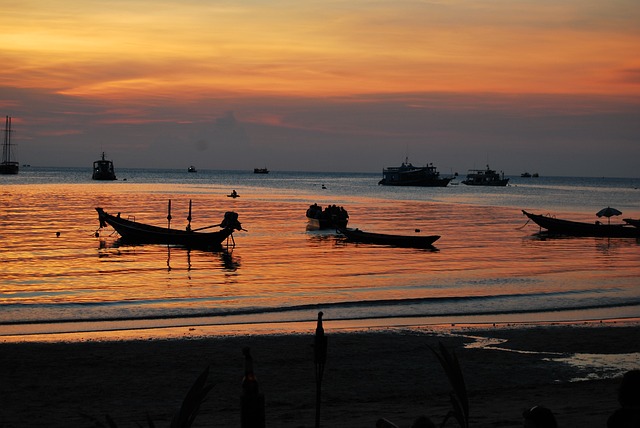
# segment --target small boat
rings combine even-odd
[[[197,172],[197,168],[196,170],[195,166],[192,165],[188,167],[188,172],[194,173]]]
[[[316,203],[312,205],[310,205],[306,212],[306,216],[308,221],[307,229],[314,229],[318,230],[325,229],[329,229],[346,228],[349,217],[348,213],[342,206],[330,205],[324,208],[324,209]]]
[[[236,199],[234,198],[237,198],[241,196],[236,192],[235,188],[231,193],[226,196],[229,197]]]
[[[254,173],[257,174],[268,174],[269,172],[270,171],[266,168],[254,168]]]
[[[504,171],[500,174],[493,170],[487,164],[487,168],[484,170],[479,170],[475,169],[469,170],[466,179],[461,182],[466,185],[485,186],[505,186],[508,184],[509,178],[504,178]]]
[[[441,237],[438,235],[432,235],[428,236],[422,235],[405,235],[387,234],[366,232],[359,229],[343,228],[339,228],[339,232],[343,234],[349,240],[355,242],[401,247],[418,248],[432,248],[433,243]]]
[[[168,227],[153,226],[122,218],[119,213],[115,216],[107,213],[100,206],[95,210],[98,212],[100,228],[104,228],[108,225],[118,232],[124,242],[135,244],[162,244],[180,246],[199,249],[212,249],[220,247],[222,242],[233,234],[234,230],[243,230],[235,212],[226,212],[223,220],[220,224],[191,230],[190,223],[191,214],[188,218],[189,224],[185,230],[173,229],[169,228],[171,219],[170,210],[167,218],[169,222]],[[223,229],[213,232],[199,232],[202,230],[218,226]]]
[[[553,235],[558,235],[584,237],[640,237],[640,228],[631,224],[606,224],[599,222],[589,223],[558,219],[547,215],[539,215],[530,213],[522,209],[523,214],[543,229],[546,229],[546,233]]]
[[[421,167],[417,167],[408,162],[408,157],[399,167],[388,167],[383,169],[383,178],[379,181],[378,185],[400,186],[435,187],[446,187],[453,178],[441,177],[439,173],[432,163],[427,166]]]
[[[105,154],[103,151],[102,154],[101,159],[93,162],[93,169],[92,180],[116,180],[116,177],[114,169],[113,162],[105,159]]]
[[[526,172],[525,172],[521,174],[521,177],[524,178],[530,178],[533,176],[530,173]]]
[[[0,164],[0,174],[19,174],[19,163],[14,158],[14,153],[12,149],[11,136],[12,129],[11,128],[11,117],[6,116],[6,122],[4,132],[4,139],[2,151],[2,161]]]

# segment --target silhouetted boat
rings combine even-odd
[[[634,219],[626,218],[628,219],[623,219],[623,221],[635,227],[640,228],[640,219]]]
[[[461,182],[466,185],[485,186],[505,186],[508,184],[509,178],[504,178],[504,173],[500,174],[493,170],[489,168],[489,164],[485,170],[478,170],[474,169],[469,171],[465,180]]]
[[[111,180],[116,180],[116,177],[114,169],[113,162],[105,159],[105,154],[103,151],[102,154],[101,159],[93,162],[93,169],[92,180],[104,180],[106,181]]]
[[[546,229],[546,233],[554,235],[576,236],[583,237],[640,237],[640,228],[628,223],[626,224],[606,224],[598,222],[591,223],[566,220],[559,219],[545,215],[539,215],[530,213],[522,209],[523,214],[525,215],[543,229]]]
[[[348,213],[342,206],[331,205],[324,208],[324,209],[316,203],[312,205],[310,205],[306,212],[306,216],[308,221],[307,229],[330,229],[345,228],[347,225],[349,217]]]
[[[11,136],[12,129],[11,128],[11,117],[6,116],[6,122],[4,132],[4,139],[2,151],[2,161],[0,164],[0,174],[19,174],[19,162],[14,160],[14,153],[12,149]]]
[[[269,172],[270,171],[266,168],[254,168],[254,173],[257,174],[268,174]]]
[[[347,239],[354,242],[394,246],[399,247],[424,248],[431,248],[433,243],[441,237],[438,235],[405,235],[387,234],[366,232],[358,229],[344,228],[340,228],[339,232],[346,236]]]
[[[188,172],[192,172],[193,173],[197,172],[197,168],[196,170],[195,166],[191,165],[190,167],[189,165]]]
[[[222,242],[233,234],[234,230],[242,230],[241,224],[237,221],[238,215],[234,212],[226,212],[223,220],[220,224],[192,230],[189,225],[186,230],[173,229],[169,227],[162,227],[149,225],[126,219],[120,217],[120,213],[116,216],[109,214],[99,207],[95,209],[99,215],[100,228],[110,226],[120,234],[122,241],[134,244],[163,244],[180,246],[199,249],[211,249],[220,247]],[[223,229],[213,232],[198,232],[212,227],[220,227]],[[170,225],[170,213],[167,217]],[[192,215],[188,215],[189,222]]]
[[[423,167],[418,167],[414,166],[406,160],[398,167],[389,167],[383,169],[383,178],[379,181],[378,185],[401,186],[434,187],[446,187],[452,178],[442,177],[435,167],[431,164]]]

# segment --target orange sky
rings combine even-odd
[[[107,2],[91,0],[25,1],[5,3],[0,16],[0,107],[21,120],[20,110],[30,110],[20,95],[7,95],[16,90],[59,98],[49,107],[57,111],[82,109],[72,103],[108,103],[111,111],[165,103],[190,104],[213,98],[237,101],[244,98],[319,99],[354,97],[365,103],[373,102],[369,96],[434,93],[512,95],[531,94],[637,98],[640,94],[640,3],[636,0],[578,0],[564,1],[532,0],[336,1],[308,2],[251,0],[239,2],[189,0],[182,2],[135,0]],[[258,122],[265,117],[284,123],[284,113],[251,105],[223,107],[218,103],[213,116],[223,116],[228,111],[243,112],[239,120]],[[135,114],[127,118],[105,115],[98,120],[105,122],[137,122]],[[146,111],[140,117],[149,123],[164,119]],[[83,134],[74,123],[67,132]]]
[[[285,1],[207,2],[198,1],[172,2],[131,0],[109,3],[80,0],[51,2],[29,1],[5,5],[0,20],[0,37],[3,61],[2,84],[47,89],[80,96],[108,96],[149,91],[180,97],[219,92],[245,93],[266,92],[315,96],[391,92],[452,91],[459,92],[640,94],[640,8],[636,1],[492,1],[462,0],[422,2],[408,1],[349,2],[345,1],[302,2]]]

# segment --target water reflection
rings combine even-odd
[[[177,246],[145,244],[133,244],[119,239],[112,241],[100,238],[98,248],[98,258],[105,258],[122,257],[134,255],[138,253],[137,249],[144,249],[151,248],[150,252],[140,251],[140,257],[146,259],[151,255],[156,254],[160,257],[161,253],[155,250],[158,248],[166,248],[166,268],[167,272],[173,271],[172,262],[172,251],[177,254],[179,264],[186,260],[186,272],[192,271],[192,251],[207,254],[214,254],[219,257],[221,264],[220,266],[223,271],[234,272],[240,268],[240,261],[239,257],[233,255],[233,246],[223,247],[218,250],[200,251]]]

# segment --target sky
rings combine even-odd
[[[326,0],[322,1],[262,0],[184,0],[179,2],[159,0],[1,0],[0,31],[0,114],[12,116],[12,142],[17,144],[18,161],[36,166],[90,166],[104,150],[117,168],[183,168],[243,170],[263,166],[275,171],[377,172],[408,159],[415,165],[433,164],[444,174],[489,166],[513,176],[526,171],[558,176],[640,177],[640,2],[636,0]]]

